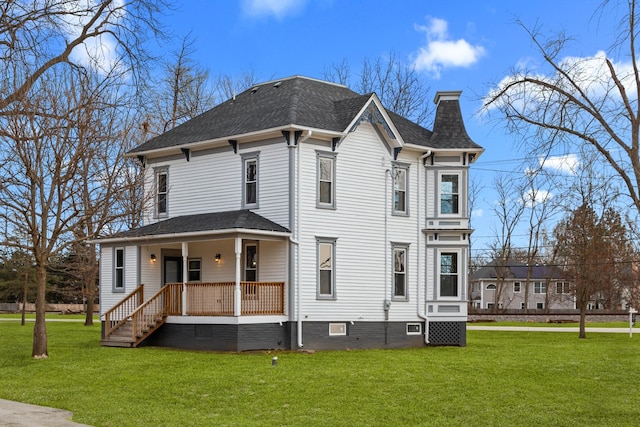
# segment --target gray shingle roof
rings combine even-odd
[[[341,85],[299,76],[286,78],[256,85],[206,112],[165,133],[151,139],[132,150],[132,154],[196,142],[222,138],[230,138],[239,135],[291,125],[339,132],[343,132],[370,98],[371,94],[361,95]],[[481,148],[470,139],[465,131],[458,101],[441,101],[438,107],[434,128],[434,133],[396,114],[387,111],[405,143],[409,143],[434,148]]]
[[[255,213],[247,210],[231,211],[190,215],[176,217],[161,221],[138,228],[120,233],[108,237],[113,239],[122,238],[135,238],[159,236],[163,235],[199,232],[243,229],[289,233],[288,229]]]
[[[540,265],[535,265],[532,267],[530,279],[534,280],[541,279],[563,279],[565,276],[561,269],[554,266]],[[505,278],[514,279],[526,279],[528,267],[525,263],[514,261],[510,261],[503,264]],[[498,277],[497,266],[497,262],[494,260],[473,273],[472,280],[495,279]]]

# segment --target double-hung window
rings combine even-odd
[[[556,293],[559,294],[567,294],[571,291],[569,291],[569,287],[567,282],[556,282]]]
[[[114,269],[113,292],[124,292],[125,288],[124,283],[124,278],[125,276],[124,271],[125,267],[124,256],[124,248],[114,248]]]
[[[459,174],[442,174],[440,180],[440,214],[451,215],[459,214],[460,209],[459,202]]]
[[[393,189],[394,187],[393,196],[393,214],[400,215],[408,215],[409,212],[408,207],[408,165],[395,165],[393,168]]]
[[[458,252],[442,252],[440,255],[440,297],[459,297],[459,279]]]
[[[534,282],[534,294],[545,294],[546,292],[546,283],[544,282]]]
[[[201,259],[197,259],[188,259],[188,282],[201,282]]]
[[[156,190],[155,207],[155,216],[159,218],[168,216],[168,167],[163,167],[155,169],[155,186]]]
[[[393,252],[393,299],[408,299],[407,286],[407,247],[394,245],[392,252]]]
[[[243,164],[242,197],[242,208],[258,208],[259,174],[259,157],[258,153],[249,153],[241,155]]]
[[[330,153],[317,151],[317,207],[326,208],[335,208],[336,205],[335,201],[336,157],[335,153]]]
[[[248,243],[244,245],[245,253],[245,259],[244,280],[250,282],[256,282],[257,280],[258,259],[257,248],[257,243]]]
[[[521,291],[521,283],[519,282],[514,282],[513,285],[513,292],[516,293],[520,293]]]
[[[317,297],[320,299],[336,299],[335,284],[335,247],[336,241],[335,239],[317,238]]]

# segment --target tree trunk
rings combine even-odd
[[[586,304],[583,302],[581,302],[580,307],[580,311],[579,332],[579,338],[586,338],[586,330],[585,326],[586,314]]]
[[[86,298],[86,313],[84,326],[93,326],[94,301],[94,297],[95,298],[93,289],[87,289]]]
[[[25,273],[25,278],[23,292],[23,303],[21,313],[21,325],[24,326],[25,324],[26,305],[27,301],[28,287],[28,269]]]
[[[36,267],[37,285],[36,305],[36,315],[33,338],[33,342],[32,357],[36,359],[48,358],[47,341],[47,335],[45,319],[46,309],[46,280],[47,274],[45,266],[38,264]]]

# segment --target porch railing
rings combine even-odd
[[[128,320],[131,313],[137,309],[140,304],[142,304],[144,297],[144,286],[142,283],[133,291],[117,304],[105,313],[105,339],[109,337],[113,331],[118,328]]]
[[[185,314],[192,316],[234,316],[235,288],[235,282],[218,282],[214,283],[186,283],[186,301]],[[284,282],[241,282],[241,315],[265,315],[284,314]],[[183,283],[172,283],[167,285],[175,297],[173,301],[174,306],[169,309],[169,315],[182,315],[182,297]]]

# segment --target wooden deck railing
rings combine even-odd
[[[157,328],[164,320],[168,314],[168,309],[172,295],[170,286],[164,286],[159,292],[143,303],[129,315],[132,321],[132,339],[136,341],[142,338],[148,333]]]
[[[142,302],[144,298],[144,285],[141,284],[121,301],[105,313],[105,340],[113,331],[126,322],[130,315]]]
[[[215,283],[186,283],[186,314],[192,316],[234,316],[235,282],[217,282]],[[284,282],[241,282],[241,315],[259,315],[284,314]],[[174,290],[170,292],[175,295],[174,304],[169,311],[169,315],[182,315],[182,283],[171,283],[166,286]]]

